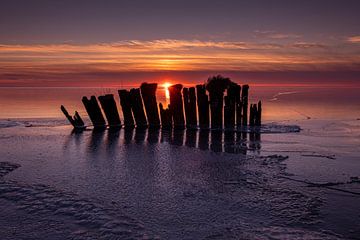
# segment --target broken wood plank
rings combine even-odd
[[[98,98],[106,117],[108,124],[109,127],[112,128],[121,128],[121,122],[117,108],[117,107],[113,94],[105,94],[107,95],[99,96]]]
[[[141,89],[141,93],[145,107],[146,112],[149,125],[150,128],[160,128],[160,121],[157,103],[156,97],[157,83],[142,83],[140,89]]]

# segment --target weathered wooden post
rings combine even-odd
[[[197,130],[193,129],[186,129],[186,132],[185,145],[189,147],[196,147],[196,140]]]
[[[126,90],[122,89],[124,90],[118,90],[118,92],[120,100],[120,104],[122,109],[124,120],[124,124],[125,128],[134,128],[134,121],[132,111],[132,105],[131,100],[130,91]]]
[[[261,126],[261,121],[262,115],[261,117],[262,113],[262,102],[260,101],[259,100],[258,105],[256,118],[255,125],[257,126]]]
[[[241,87],[238,83],[235,88],[236,104],[235,108],[236,112],[236,124],[238,128],[241,127],[242,115],[242,109],[241,92]]]
[[[75,115],[73,117],[71,116],[63,105],[61,105],[61,110],[68,120],[72,125],[75,129],[84,129],[86,128],[84,123],[77,111],[75,111]]]
[[[257,111],[256,104],[250,104],[250,109],[249,122],[249,126],[253,126],[255,125],[255,121],[257,113]]]
[[[196,99],[195,88],[193,87],[189,87],[191,88],[184,88],[183,91],[184,105],[186,120],[186,127],[195,129],[197,127],[197,123],[196,104]]]
[[[247,126],[248,120],[247,121],[248,115],[248,95],[249,85],[243,85],[242,90],[241,103],[242,101],[242,124],[243,126]]]
[[[172,127],[172,116],[171,111],[169,107],[165,109],[164,108],[161,102],[159,105],[160,112],[161,124],[163,129],[171,129]]]
[[[231,83],[228,88],[227,91],[227,96],[225,96],[224,116],[224,122],[225,128],[227,128],[231,129],[235,127],[236,107],[237,98],[238,88],[238,84],[234,83]]]
[[[89,100],[85,95],[82,99],[82,101],[88,114],[90,119],[93,124],[94,128],[104,128],[106,127],[106,123],[99,106],[95,96],[91,96],[91,97]]]
[[[106,117],[108,124],[110,128],[121,128],[121,122],[114,97],[113,94],[105,94],[107,95],[99,96],[98,98],[99,100]]]
[[[208,97],[206,93],[206,89],[205,85],[196,85],[197,99],[198,110],[199,118],[199,125],[200,129],[208,129],[209,127],[209,101]]]
[[[183,102],[181,91],[183,87],[181,84],[176,84],[174,85],[173,85],[168,88],[170,96],[170,109],[172,114],[174,126],[174,129],[184,129],[185,127],[184,113]]]
[[[130,90],[130,94],[131,104],[133,115],[135,119],[137,129],[138,128],[147,128],[147,121],[146,116],[144,110],[143,103],[139,88],[134,88]]]
[[[224,92],[227,88],[230,83],[231,82],[229,78],[225,78],[220,75],[209,78],[207,83],[206,88],[209,92],[210,99],[211,121],[211,128],[216,129],[222,128],[223,126],[223,102]]]
[[[142,83],[140,89],[141,89],[141,93],[145,107],[146,112],[149,125],[150,128],[160,128],[160,121],[157,103],[156,96],[157,83]]]

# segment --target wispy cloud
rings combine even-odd
[[[125,72],[166,71],[286,71],[292,70],[301,71],[357,70],[360,66],[360,57],[354,49],[348,49],[352,46],[342,47],[327,45],[322,43],[297,41],[292,43],[282,44],[245,42],[239,41],[211,41],[160,39],[162,40],[146,41],[135,40],[83,45],[75,43],[39,45],[14,45],[0,44],[0,83],[14,79],[32,79],[42,76],[50,78],[56,76],[76,74]]]
[[[360,43],[360,36],[358,35],[356,36],[348,37],[347,40],[348,42],[353,43]]]
[[[283,39],[298,39],[302,38],[302,35],[298,34],[290,33],[281,33],[274,31],[266,31],[256,30],[255,32],[254,30],[255,36],[264,38],[280,40]]]

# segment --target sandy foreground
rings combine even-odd
[[[203,133],[190,131],[171,133],[159,131],[116,131],[72,133],[70,126],[65,126],[61,120],[0,120],[0,211],[1,239],[308,239],[360,239],[360,121],[328,121],[312,120],[297,122],[303,131],[292,132],[280,127],[282,133],[271,130],[258,136],[241,136],[234,134]]]

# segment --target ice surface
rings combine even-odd
[[[309,187],[305,184],[287,179],[292,178],[320,183],[356,180],[359,173],[354,151],[357,141],[350,137],[357,129],[356,123],[346,123],[335,126],[323,123],[328,128],[329,135],[323,135],[319,141],[318,127],[310,129],[302,123],[303,132],[274,133],[279,131],[258,135],[223,132],[176,131],[172,133],[164,131],[115,131],[71,133],[71,127],[65,127],[59,122],[28,120],[32,127],[28,127],[19,120],[19,125],[0,129],[0,154],[2,158],[0,166],[0,191],[1,211],[10,214],[0,216],[0,222],[4,227],[4,239],[26,239],[23,229],[28,229],[35,239],[140,239],[147,238],[176,239],[336,239],[356,236],[360,228],[353,219],[359,219],[358,198],[321,187]],[[326,148],[327,143],[334,139],[335,134],[339,148]],[[334,158],[320,158],[316,155],[335,156]],[[350,187],[355,191],[358,185],[355,181]],[[341,207],[342,201],[349,205],[349,209]],[[282,125],[277,123],[276,129],[287,129]],[[38,228],[40,222],[51,227]],[[351,133],[343,131],[344,127],[352,129]],[[348,189],[350,185],[344,184],[340,186]],[[18,217],[22,219],[17,226]],[[353,147],[345,148],[349,143]]]

